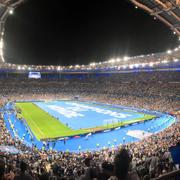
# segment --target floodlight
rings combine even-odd
[[[177,59],[172,60],[175,62],[176,62],[180,61]]]
[[[173,51],[169,50],[168,49],[167,54],[171,54],[172,52]]]
[[[132,64],[128,66],[130,67],[128,68],[133,69],[134,68],[134,64]]]
[[[174,51],[178,51],[178,48],[175,48]]]
[[[9,11],[9,14],[11,14],[11,16],[14,12],[13,8],[12,10],[11,8]]]
[[[0,49],[3,49],[3,40],[1,38],[0,45]]]
[[[120,58],[117,58],[116,61],[119,62],[120,62]]]
[[[149,66],[153,67],[155,65],[153,64],[155,63],[151,62],[150,61]]]
[[[122,59],[124,59],[124,61],[128,61],[129,59],[130,58],[126,56]]]

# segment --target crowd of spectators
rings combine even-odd
[[[162,132],[151,136],[139,142],[127,144],[123,146],[121,144],[119,147],[111,149],[106,149],[95,152],[83,152],[77,153],[49,151],[38,150],[34,147],[31,148],[26,146],[20,141],[11,138],[5,126],[3,119],[0,119],[0,126],[1,130],[0,135],[0,144],[7,145],[12,145],[21,150],[21,154],[16,155],[3,153],[0,162],[0,166],[4,165],[4,172],[1,168],[3,179],[24,179],[18,176],[28,176],[27,179],[63,179],[92,180],[90,179],[104,180],[118,178],[119,180],[123,179],[134,179],[132,180],[158,177],[168,172],[178,169],[178,166],[173,163],[169,149],[169,147],[177,145],[180,141],[180,123],[176,123]]]
[[[27,179],[43,179],[88,180],[125,180],[148,179],[160,176],[168,172],[178,169],[178,165],[174,164],[171,155],[169,151],[169,147],[175,146],[180,143],[180,123],[177,122],[163,131],[153,135],[138,142],[121,145],[115,148],[92,152],[81,152],[77,153],[65,152],[59,152],[52,150],[39,150],[35,147],[27,147],[20,140],[12,138],[6,128],[3,118],[1,116],[0,121],[0,145],[12,145],[22,152],[17,155],[2,153],[0,159],[0,180]],[[175,110],[180,107],[179,101],[180,97],[180,83],[179,72],[154,72],[152,73],[122,74],[105,77],[81,79],[73,79],[69,80],[65,79],[49,79],[33,80],[12,78],[0,81],[0,93],[2,105],[5,101],[19,100],[46,99],[65,99],[76,96],[85,100],[98,101],[107,103],[124,105],[153,110],[165,111],[167,112]]]
[[[82,79],[74,78],[68,79],[64,78],[54,79],[44,79],[36,80],[16,78],[12,78],[2,79],[0,82],[1,91],[0,92],[1,99],[6,99],[17,100],[18,96],[20,100],[37,99],[52,99],[73,98],[74,96],[78,96],[83,99],[87,100],[96,101],[107,103],[118,104],[126,106],[133,106],[139,108],[150,109],[148,110],[170,111],[175,110],[179,108],[180,88],[180,82],[179,71],[175,72],[152,72],[142,73],[118,74],[110,75],[107,77],[104,76],[98,77],[80,78]]]

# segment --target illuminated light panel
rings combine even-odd
[[[171,50],[167,50],[167,54],[172,54],[172,51]]]
[[[9,13],[11,16],[14,12],[14,10],[12,9],[11,10],[10,8]]]

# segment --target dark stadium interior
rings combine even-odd
[[[93,0],[84,2],[78,0],[74,2],[54,0],[52,2],[41,0],[31,0],[23,4],[15,11],[13,16],[9,17],[6,24],[5,43],[5,55],[8,62],[22,64],[31,64],[64,65],[87,64],[93,61],[96,62],[105,61],[112,57],[123,56],[132,56],[157,52],[162,52],[175,47],[178,45],[178,40],[177,36],[174,36],[173,32],[162,23],[147,14],[145,14],[143,10],[134,8],[133,5],[126,1],[106,1],[102,2]]]

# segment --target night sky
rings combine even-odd
[[[68,65],[83,64],[87,64],[91,62],[96,62],[108,60],[110,58],[121,56],[131,56],[164,51],[170,48],[173,48],[178,45],[178,40],[171,30],[159,21],[155,21],[152,16],[139,9],[135,9],[133,5],[124,0],[103,1],[95,0],[76,1],[64,0],[29,0],[15,10],[14,14],[8,18],[6,25],[5,35],[4,39],[5,43],[4,51],[6,61],[13,63],[24,64]]]

